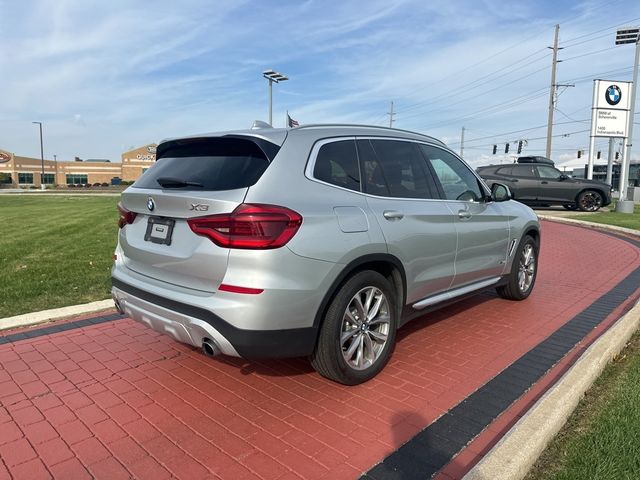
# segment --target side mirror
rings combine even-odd
[[[513,198],[509,187],[503,184],[499,183],[494,183],[491,188],[491,197],[493,201],[498,202],[502,202],[507,201]]]
[[[568,179],[569,178],[570,178],[569,176],[565,174],[561,174],[559,178],[560,181],[564,181]]]

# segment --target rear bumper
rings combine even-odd
[[[248,358],[277,358],[306,356],[312,353],[317,335],[317,329],[312,327],[272,330],[249,330],[237,328],[209,310],[169,299],[135,287],[116,278],[112,278],[112,295],[125,313],[133,319],[161,333],[170,335],[178,341],[200,348],[205,338],[213,340],[220,349],[223,354]]]

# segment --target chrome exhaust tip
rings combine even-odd
[[[220,348],[216,345],[216,343],[209,339],[204,338],[202,345],[202,350],[205,355],[209,357],[214,357],[220,354],[221,352]]]

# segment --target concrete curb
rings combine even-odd
[[[628,235],[636,236],[640,236],[640,231],[633,229],[585,221],[543,214],[538,214],[538,219],[545,220],[561,223],[578,225],[598,230],[602,230],[611,231]]]
[[[464,480],[492,480],[498,478],[502,480],[519,480],[524,478],[548,444],[564,425],[584,394],[599,376],[608,363],[623,349],[631,337],[640,327],[640,301],[627,314],[622,317],[588,348],[579,359],[552,388],[547,391],[534,405],[472,469],[464,476]],[[541,219],[573,224],[639,236],[640,231],[619,227],[605,226],[584,221],[539,215]]]
[[[112,299],[108,299],[89,303],[59,308],[24,314],[0,319],[0,330],[28,326],[73,316],[97,312],[108,309],[114,308],[114,304]]]

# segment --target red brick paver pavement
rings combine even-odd
[[[295,479],[354,479],[495,375],[608,290],[640,264],[640,250],[623,241],[593,231],[545,222],[539,278],[533,295],[526,302],[510,302],[485,294],[416,320],[401,331],[392,361],[376,379],[357,387],[343,387],[319,377],[304,360],[276,360],[255,362],[221,357],[214,360],[128,319],[68,331],[0,346],[0,479],[152,478]]]

